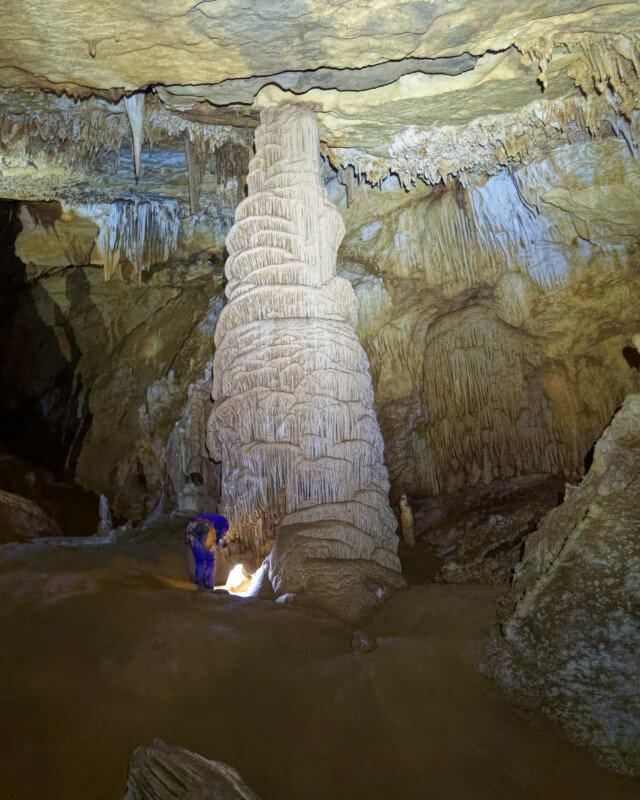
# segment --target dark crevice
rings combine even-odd
[[[0,200],[0,335],[2,342],[0,353],[0,490],[32,501],[59,525],[59,530],[68,535],[90,535],[96,531],[98,520],[98,501],[95,495],[82,489],[75,483],[73,476],[82,443],[91,425],[88,392],[77,372],[80,353],[73,330],[65,316],[49,294],[44,281],[28,277],[25,265],[15,256],[15,242],[22,228],[19,216],[21,205],[18,201]],[[59,215],[58,203],[29,203],[29,210],[43,227],[53,227]],[[0,540],[11,541],[12,530],[2,530]],[[55,279],[58,270],[49,270],[48,277]]]
[[[75,373],[81,354],[73,330],[67,319],[40,281],[30,281],[24,264],[15,256],[15,241],[21,230],[19,215],[20,203],[13,201],[0,201],[0,334],[3,344],[0,354],[0,441],[15,455],[43,465],[57,472],[73,471],[82,439],[92,422],[84,385]],[[29,204],[39,209],[43,222],[55,224],[56,210],[51,204]]]
[[[201,87],[208,101],[219,107],[235,105],[250,105],[259,91],[266,85],[273,84],[294,94],[303,94],[313,89],[362,92],[381,87],[394,82],[404,75],[416,72],[432,75],[442,75],[455,76],[474,69],[479,56],[466,52],[459,55],[436,58],[409,57],[356,68],[347,67],[343,68],[323,66],[312,69],[283,71],[279,73],[227,79],[215,84],[202,84]],[[181,84],[163,86],[165,92],[171,96],[173,88],[182,88]]]

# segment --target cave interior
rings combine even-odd
[[[0,34],[0,797],[15,800],[318,799],[640,799],[640,0],[544,0],[535,4],[473,0],[334,0],[121,2],[4,0]],[[229,529],[201,543],[216,564],[210,587],[200,571],[192,521],[202,514],[223,516]]]

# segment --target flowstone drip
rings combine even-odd
[[[268,576],[278,596],[295,594],[304,601],[352,618],[367,612],[390,587],[400,585],[395,518],[389,507],[387,471],[383,461],[383,441],[372,405],[373,393],[368,361],[356,334],[357,302],[349,282],[336,276],[336,252],[345,230],[340,215],[329,201],[321,179],[317,125],[313,113],[301,107],[283,106],[263,110],[247,182],[250,195],[240,203],[226,244],[230,255],[226,265],[228,305],[223,309],[216,327],[213,395],[215,402],[208,430],[208,445],[215,458],[222,459],[223,480],[222,503],[233,537],[257,553],[266,553],[276,539],[268,560]]]
[[[155,264],[166,262],[177,247],[181,223],[178,202],[164,199],[149,201],[121,200],[108,204],[89,204],[76,207],[78,212],[92,218],[100,228],[96,241],[104,264],[106,280],[117,272],[123,277],[130,278]]]

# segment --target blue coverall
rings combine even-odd
[[[209,589],[214,589],[215,556],[216,548],[229,528],[229,524],[225,517],[213,514],[201,514],[187,528],[187,538],[190,543],[195,562],[195,582],[200,588]],[[211,535],[211,528],[215,529],[215,541]]]

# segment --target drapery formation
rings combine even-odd
[[[282,106],[263,110],[248,178],[248,197],[237,207],[235,223],[227,238],[229,256],[226,266],[228,303],[221,314],[216,328],[213,395],[215,403],[209,426],[209,448],[223,463],[222,505],[235,537],[258,553],[276,543],[269,557],[269,577],[277,594],[297,594],[344,612],[345,598],[354,613],[364,611],[386,586],[399,583],[396,520],[389,507],[387,470],[383,462],[383,442],[373,407],[373,393],[367,358],[356,336],[357,302],[349,282],[336,276],[336,252],[345,230],[341,218],[328,199],[320,174],[318,133],[314,114],[304,107]]]

